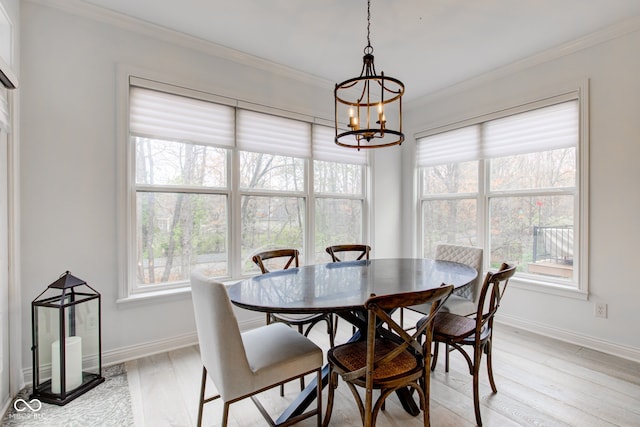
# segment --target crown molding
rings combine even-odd
[[[640,31],[640,16],[636,16],[566,43],[557,46],[479,75],[439,90],[426,94],[407,102],[407,109],[421,105],[427,98],[430,102],[436,99],[443,98],[472,89],[476,87],[525,70],[538,65],[573,54],[634,32]]]
[[[238,64],[254,68],[318,87],[333,89],[335,83],[326,79],[262,58],[258,57],[193,36],[135,18],[79,0],[24,0],[26,2],[55,9],[74,15],[106,24],[171,44],[190,49],[209,55],[234,62]]]

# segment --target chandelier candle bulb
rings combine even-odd
[[[381,103],[379,104],[378,105],[378,124],[382,125],[381,126],[381,129],[384,129],[384,126],[386,121],[382,105],[382,103]]]
[[[353,129],[353,130],[357,130],[358,128],[358,118],[354,116],[354,113],[352,107],[349,112],[349,127]]]

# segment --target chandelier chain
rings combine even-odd
[[[370,8],[370,0],[368,0],[367,3],[367,46],[368,48],[372,48],[370,40],[370,21],[371,17]]]

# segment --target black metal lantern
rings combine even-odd
[[[36,398],[43,402],[59,405],[64,405],[104,381],[101,362],[101,306],[100,295],[84,281],[72,275],[67,271],[36,298],[32,303],[32,345],[33,367],[33,391],[30,398]]]

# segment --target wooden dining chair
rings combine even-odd
[[[442,311],[463,315],[473,314],[476,310],[478,297],[480,288],[483,256],[483,249],[478,247],[447,244],[438,244],[436,248],[435,260],[456,262],[473,267],[478,273],[478,277],[467,285],[457,288],[443,306]],[[423,314],[428,314],[430,309],[429,304],[417,305],[419,306],[408,307],[407,309]],[[400,322],[404,325],[404,310],[400,311]]]
[[[432,321],[444,301],[452,293],[453,285],[443,286],[437,288],[406,293],[376,296],[372,295],[365,303],[367,315],[366,337],[361,340],[340,345],[329,350],[327,357],[329,364],[329,387],[327,409],[324,421],[325,427],[329,422],[333,406],[335,390],[338,384],[338,375],[347,384],[355,399],[364,426],[374,426],[380,409],[384,409],[385,399],[396,390],[407,387],[416,391],[420,401],[425,426],[429,426],[429,407],[431,340],[433,329]],[[392,319],[391,314],[396,308],[425,302],[431,302],[431,310],[429,318],[411,335]],[[372,393],[374,389],[380,390],[380,395],[374,405]],[[355,386],[365,388],[364,402]],[[419,342],[422,335],[426,337],[423,343]]]
[[[325,250],[331,257],[333,262],[341,262],[353,260],[363,260],[361,259],[369,260],[371,248],[369,245],[361,244],[342,244],[329,246]],[[339,317],[336,314],[333,327],[334,331],[338,330]],[[353,327],[351,332],[355,333],[355,327]]]
[[[335,332],[333,319],[333,315],[329,313],[297,314],[287,313],[267,313],[266,323],[280,322],[296,328],[300,334],[307,336],[312,328],[319,322],[324,321],[327,323],[327,333],[329,337],[330,346],[334,347],[334,340]],[[263,274],[269,273],[274,266],[278,266],[282,270],[292,267],[299,267],[299,251],[296,249],[278,249],[260,252],[252,257],[253,262],[258,266]],[[305,386],[304,377],[300,381],[301,391]],[[283,385],[280,390],[281,397],[285,394]]]
[[[340,262],[350,260],[354,260],[369,259],[369,254],[372,248],[368,245],[360,244],[343,244],[339,245],[333,245],[326,248],[326,252],[331,256],[333,262]]]
[[[201,427],[205,403],[221,398],[224,403],[222,414],[222,426],[227,426],[229,405],[250,396],[270,426],[275,424],[255,395],[261,392],[314,372],[317,374],[317,404],[315,408],[300,415],[296,420],[305,419],[316,415],[320,426],[322,417],[321,390],[321,371],[323,363],[323,351],[309,339],[282,324],[271,324],[241,333],[227,293],[225,285],[206,277],[199,269],[191,274],[191,289],[200,354],[203,365],[201,383],[197,425]],[[211,396],[206,395],[207,376],[211,378],[219,394]]]
[[[470,373],[473,377],[473,390],[474,406],[476,421],[478,426],[482,425],[480,410],[479,385],[479,372],[482,354],[485,353],[489,380],[493,393],[498,393],[493,376],[492,357],[493,325],[494,317],[499,307],[510,278],[515,274],[516,266],[504,263],[496,273],[487,273],[480,291],[476,311],[473,315],[465,316],[443,311],[435,316],[433,336],[434,348],[431,370],[435,369],[438,357],[439,343],[445,343],[445,371],[449,372],[449,351],[457,350],[462,354],[467,362]],[[464,350],[464,346],[472,347],[473,351],[471,356]],[[421,323],[430,320],[424,317],[417,324],[419,328]]]
[[[287,269],[290,267],[299,267],[299,251],[296,249],[278,249],[274,250],[264,251],[253,255],[252,260],[259,268],[262,274],[268,273],[273,270],[282,270]]]

